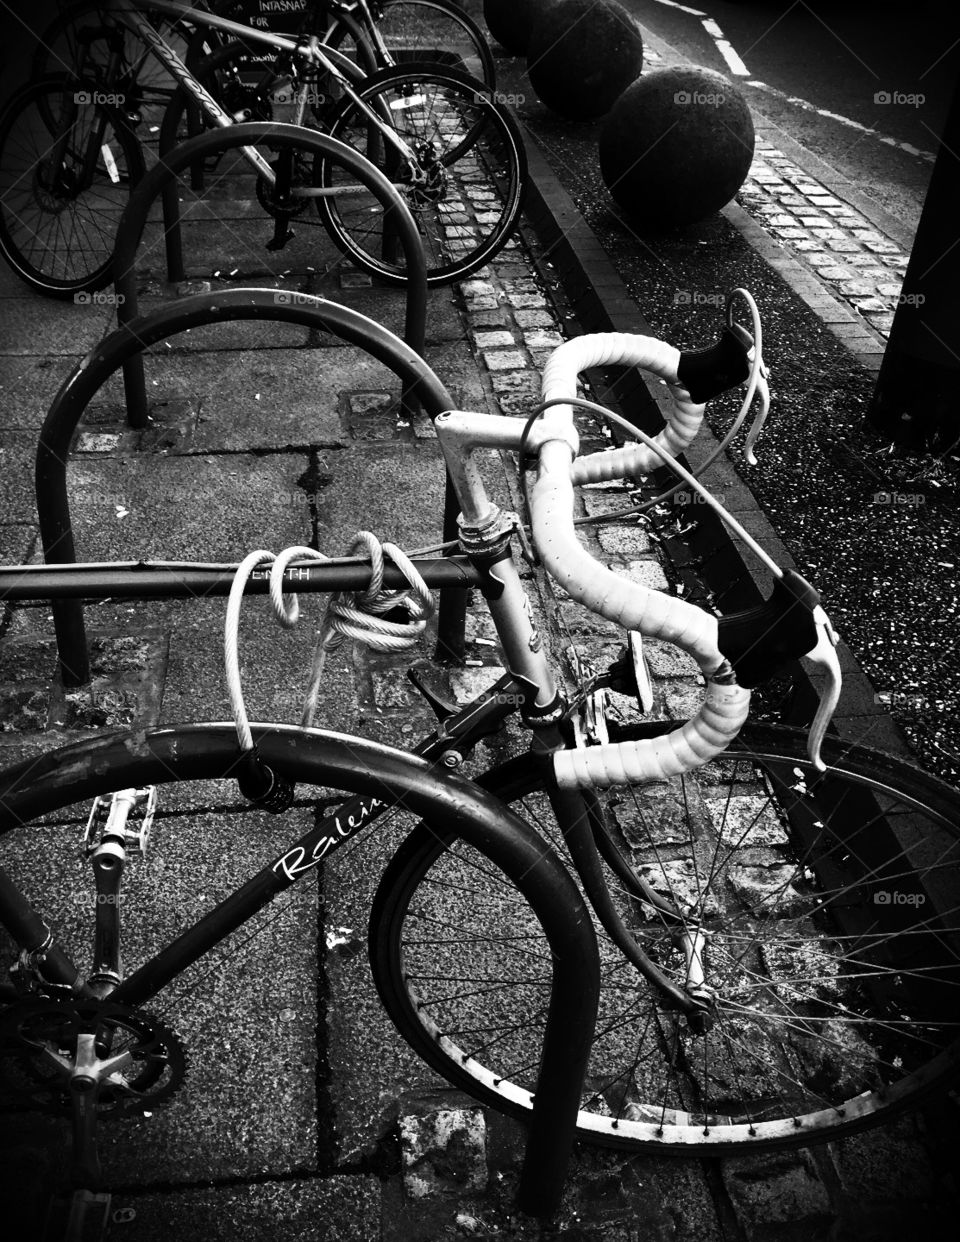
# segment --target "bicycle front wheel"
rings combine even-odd
[[[508,112],[496,104],[483,84],[453,70],[443,70],[428,64],[414,64],[374,75],[358,91],[359,102],[350,99],[331,121],[330,135],[357,148],[388,175],[402,193],[417,221],[431,285],[441,285],[460,280],[481,267],[507,243],[520,215],[526,182],[526,156],[519,128]],[[367,271],[390,284],[403,284],[406,278],[390,234],[390,223],[369,197],[357,193],[331,165],[320,168],[321,183],[329,193],[318,201],[318,209],[335,243]],[[402,155],[391,140],[392,133],[401,139],[412,154],[412,162]],[[382,123],[374,126],[367,111],[373,111]]]
[[[102,288],[108,281],[116,231],[133,186],[145,172],[141,148],[118,111],[102,101],[99,87],[66,77],[51,77],[17,91],[0,114],[0,252],[18,275],[41,294],[64,298]]]
[[[652,993],[600,930],[602,972],[600,1011],[578,1124],[581,1139],[625,1149],[660,1149],[720,1154],[813,1143],[877,1124],[944,1088],[956,1076],[960,951],[960,795],[924,773],[882,755],[834,744],[825,747],[829,770],[821,776],[805,756],[805,735],[792,730],[748,726],[727,753],[699,772],[669,784],[614,789],[597,796],[618,854],[685,914],[680,928],[608,874],[611,890],[646,955],[683,985],[689,969],[680,936],[703,930],[706,983],[716,994],[712,1027],[699,1035]],[[420,828],[403,846],[382,879],[371,923],[371,957],[380,994],[395,1023],[420,1054],[451,1082],[503,1111],[522,1114],[534,1087],[551,957],[510,893],[465,846]],[[545,793],[526,757],[483,778],[565,855]]]

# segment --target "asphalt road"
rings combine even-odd
[[[922,205],[949,100],[960,71],[960,7],[937,0],[920,0],[906,4],[890,0],[674,0],[619,0],[644,26],[679,50],[694,63],[728,75],[742,84],[751,108],[775,121],[792,137],[824,159],[895,215],[914,228]],[[721,37],[730,46],[729,60],[719,45]]]

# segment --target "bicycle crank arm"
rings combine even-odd
[[[99,1059],[95,1048],[96,1036],[93,1032],[80,1032],[77,1038],[76,1064],[71,1075],[70,1087],[72,1118],[72,1162],[71,1177],[74,1185],[79,1188],[94,1189],[100,1184],[102,1172],[96,1143],[97,1123],[97,1101],[102,1080],[99,1071]]]

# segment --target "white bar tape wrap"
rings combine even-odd
[[[669,384],[672,408],[668,413],[666,427],[653,439],[672,456],[676,456],[693,441],[702,422],[705,405],[692,403],[687,391],[679,385],[677,375],[680,353],[676,348],[654,338],[624,333],[601,333],[574,338],[558,347],[547,361],[542,378],[542,400],[576,396],[578,374],[591,367],[609,365],[636,365],[655,374]],[[662,459],[648,446],[634,443],[609,453],[597,454],[577,460],[573,466],[573,479],[578,484],[645,475],[662,464]],[[570,406],[555,406],[545,412],[542,421],[559,425],[573,420]]]
[[[550,575],[579,603],[628,630],[639,630],[643,635],[671,642],[690,654],[708,677],[724,662],[718,647],[718,619],[700,608],[619,575],[597,561],[578,541],[573,524],[573,487],[570,477],[570,450],[565,443],[554,440],[541,448],[539,474],[531,489],[532,540]]]
[[[725,749],[747,718],[750,696],[748,689],[711,680],[725,662],[718,646],[718,620],[701,608],[624,578],[596,561],[578,541],[573,523],[574,484],[645,474],[662,462],[654,452],[639,444],[573,461],[570,447],[558,439],[541,447],[538,476],[531,491],[532,540],[548,572],[574,600],[628,630],[673,643],[693,657],[707,678],[706,699],[695,717],[662,738],[564,751],[555,756],[555,770],[559,785],[600,787],[625,782],[664,780],[703,765]],[[673,411],[656,441],[674,456],[692,441],[702,421],[703,406],[692,403],[677,382],[678,350],[652,338],[615,333],[578,337],[555,350],[545,367],[542,384],[543,400],[575,396],[578,373],[590,367],[612,364],[637,365],[658,375],[672,385]],[[546,411],[543,417],[561,434],[572,425],[572,408],[561,404]]]
[[[554,758],[555,773],[559,785],[564,788],[583,787],[598,788],[634,782],[664,781],[703,765],[722,752],[739,731],[747,716],[750,694],[741,687],[708,682],[706,699],[698,715],[677,730],[658,738],[624,743],[595,746],[560,752]]]

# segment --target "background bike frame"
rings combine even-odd
[[[309,46],[281,36],[249,27],[214,14],[192,9],[187,10],[169,0],[150,1],[150,9],[182,19],[188,16],[197,23],[247,41],[252,40],[281,52],[291,53],[313,62],[329,73],[344,92],[403,158],[415,166],[415,158],[406,143],[357,95],[348,79],[322,50],[316,37],[311,38]],[[114,10],[118,19],[144,42],[180,85],[193,97],[203,110],[219,127],[230,127],[235,121],[193,75],[183,61],[145,17],[137,0],[114,0]],[[255,148],[247,147],[242,149],[251,167],[271,185],[276,184],[276,173],[269,163]],[[315,197],[344,194],[342,187],[296,189],[292,192],[299,196]],[[297,124],[303,119],[307,87],[303,85],[296,106]]]

